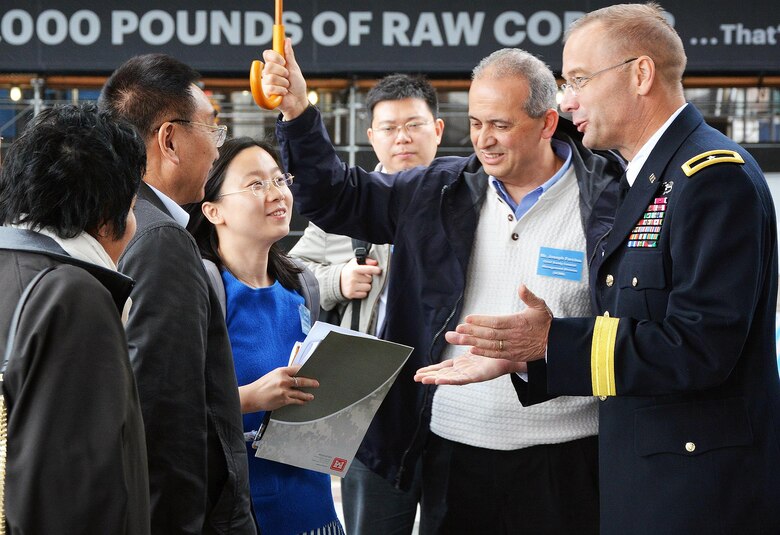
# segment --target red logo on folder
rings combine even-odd
[[[332,470],[341,472],[345,469],[347,464],[347,460],[339,458],[334,458],[331,464],[331,468]]]

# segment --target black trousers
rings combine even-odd
[[[591,535],[599,535],[598,456],[597,437],[589,437],[561,444],[543,445],[509,451],[484,449],[450,441],[431,433],[423,457],[423,492],[420,535],[502,535]]]

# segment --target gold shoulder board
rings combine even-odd
[[[709,166],[720,163],[733,163],[744,164],[744,161],[740,154],[731,150],[711,150],[698,155],[685,162],[681,167],[686,176],[690,177],[699,171]]]

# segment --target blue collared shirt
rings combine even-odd
[[[571,146],[564,142],[552,138],[551,143],[554,153],[560,158],[564,160],[564,162],[560,169],[549,179],[541,185],[528,193],[521,199],[520,203],[516,203],[508,193],[503,183],[499,180],[492,176],[489,177],[490,182],[495,188],[499,195],[508,205],[512,209],[517,220],[530,210],[532,206],[536,203],[543,193],[550,189],[568,170],[571,164],[572,154]]]

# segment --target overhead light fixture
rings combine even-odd
[[[9,92],[9,96],[11,100],[15,102],[19,101],[22,97],[22,93],[21,88],[17,86],[13,86],[10,90]]]
[[[315,90],[310,90],[307,95],[308,100],[310,104],[315,105],[317,104],[319,100],[319,96],[317,91]]]

